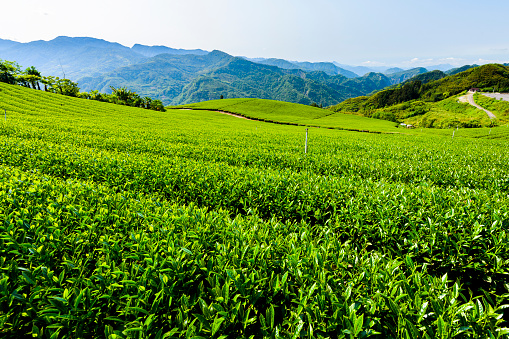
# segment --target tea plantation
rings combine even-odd
[[[241,119],[216,112],[201,110],[171,110],[159,112],[57,95],[0,83],[0,169],[0,338],[364,338],[509,338],[509,312],[509,127],[454,131],[407,131],[385,135],[310,127],[308,154],[304,154],[305,127],[280,125]],[[348,128],[366,129],[364,117],[356,125],[350,120]],[[291,118],[305,125],[314,118],[304,115]],[[338,114],[333,123],[340,128],[343,121]]]

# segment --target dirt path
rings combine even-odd
[[[253,120],[246,117],[239,115],[228,112],[222,111],[214,111],[216,112],[232,116],[243,119],[248,120]]]
[[[210,111],[219,113],[228,115],[242,119],[249,120],[253,120],[238,114],[235,114],[230,112],[215,110],[210,110]],[[190,111],[194,109],[189,108],[178,108],[178,110],[188,110]]]
[[[475,103],[474,96],[473,98],[474,92],[469,91],[467,94],[467,95],[460,97],[459,100],[461,102],[468,103],[473,106],[486,112],[490,119],[496,119],[496,116],[491,112],[485,109],[479,105]]]

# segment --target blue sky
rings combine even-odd
[[[141,0],[89,0],[85,2],[64,0],[17,0],[2,4],[3,14],[0,23],[0,38],[24,42],[36,40],[49,40],[61,35],[72,36],[87,36],[118,42],[129,47],[136,43],[191,49],[198,48],[209,50],[218,49],[233,55],[252,57],[271,57],[302,61],[336,61],[340,63],[360,65],[422,66],[444,63],[456,65],[470,63],[509,62],[509,37],[507,23],[509,0],[462,1],[456,0],[387,0],[383,1],[367,0],[308,0]]]

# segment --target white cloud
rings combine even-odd
[[[478,60],[474,61],[474,63],[481,65],[493,63],[497,63],[501,64],[505,63],[509,63],[509,59],[503,60],[492,60],[479,58]]]
[[[372,61],[364,61],[366,62],[362,62],[362,65],[367,67],[371,67],[386,66],[386,64],[382,62]]]

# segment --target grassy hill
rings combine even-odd
[[[271,100],[257,99],[222,99],[180,106],[177,108],[189,108],[195,110],[212,110],[229,112],[249,118],[263,121],[281,123],[287,123],[305,126],[332,128],[360,131],[381,132],[401,132],[394,123],[352,115],[341,113],[336,113],[332,114],[328,110],[297,104]]]
[[[390,338],[403,333],[408,337],[452,337],[458,334],[469,338],[506,337],[509,261],[506,220],[509,213],[509,155],[507,151],[508,128],[499,127],[481,137],[481,129],[461,132],[465,137],[440,136],[437,130],[428,135],[376,134],[314,128],[309,130],[308,153],[304,155],[304,128],[251,121],[205,110],[171,110],[160,112],[63,96],[0,83],[0,107],[8,112],[0,127],[0,336],[51,338],[143,337],[152,338],[206,337],[218,338],[335,337],[339,333]],[[273,107],[275,115],[323,120],[325,110],[295,111],[297,106],[261,101],[223,101],[224,105],[257,112]]]

